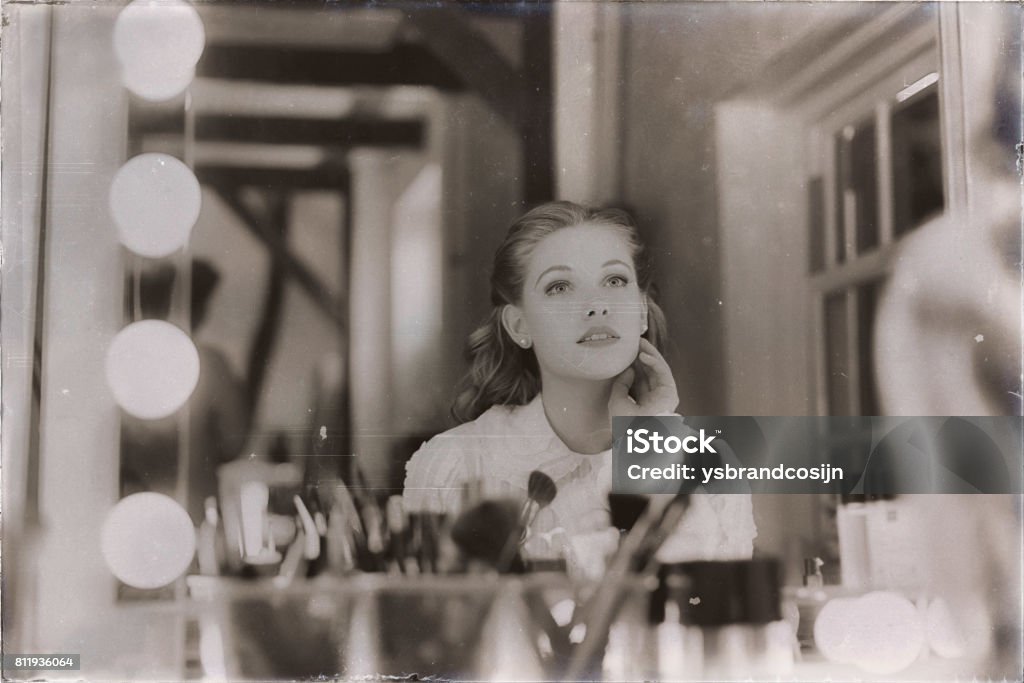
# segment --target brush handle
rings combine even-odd
[[[642,572],[646,569],[663,543],[681,521],[688,499],[687,495],[677,495],[664,504],[658,499],[653,500],[624,539],[590,601],[581,610],[585,615],[586,635],[570,662],[563,680],[570,681],[581,680],[587,676],[607,638],[608,632],[625,596],[625,590],[632,571]]]
[[[535,520],[541,508],[540,504],[536,501],[527,499],[524,503],[520,516],[520,524],[522,531],[517,544],[521,546],[526,542],[530,528]]]
[[[304,555],[307,560],[316,560],[320,555],[320,537],[315,522],[306,505],[299,495],[293,495],[293,501],[299,516],[305,535],[305,542]]]
[[[539,510],[539,504],[531,500],[526,500],[522,506],[519,517],[519,533],[510,533],[503,546],[495,567],[499,573],[505,573],[510,569],[517,551],[525,542],[529,527]]]

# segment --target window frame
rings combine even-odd
[[[951,196],[951,132],[962,124],[948,109],[947,89],[957,85],[946,81],[950,61],[943,46],[940,16],[931,16],[856,67],[835,68],[816,75],[819,81],[827,79],[827,85],[798,99],[793,109],[804,130],[805,160],[804,181],[820,177],[822,186],[824,260],[820,271],[807,273],[810,295],[813,355],[811,372],[813,401],[819,414],[830,414],[826,304],[829,297],[845,290],[848,363],[847,401],[852,415],[861,414],[861,354],[858,288],[873,283],[883,283],[891,272],[900,241],[894,234],[894,198],[891,118],[896,93],[933,72],[938,73],[939,120],[945,200],[944,214],[948,214],[956,199]],[[873,121],[877,154],[878,244],[858,254],[850,221],[843,221],[843,236],[839,236],[834,136],[846,126],[868,119]],[[847,41],[851,44],[867,44],[884,37],[903,14],[899,9],[863,27]],[[837,260],[837,239],[843,240],[844,260]],[[842,43],[834,52],[843,53],[851,49]],[[807,249],[811,246],[808,226]],[[833,61],[828,54],[822,60]]]

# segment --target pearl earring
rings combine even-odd
[[[525,338],[524,338],[520,340],[520,343],[523,348],[528,348],[530,344],[529,340]]]

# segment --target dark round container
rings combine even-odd
[[[767,624],[781,619],[781,574],[779,562],[773,558],[735,561],[703,561],[664,565],[661,569],[659,587],[652,600],[651,619],[654,624],[664,620],[666,600],[676,601],[684,623],[704,627],[722,626],[733,624]]]

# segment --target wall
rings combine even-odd
[[[125,155],[125,96],[114,75],[117,71],[111,42],[115,10],[74,7],[55,12],[52,116],[46,257],[42,381],[40,498],[43,530],[37,608],[43,619],[40,636],[50,651],[95,652],[104,634],[85,630],[89,615],[110,610],[114,595],[114,582],[99,553],[98,534],[106,513],[117,500],[118,414],[104,377],[105,350],[121,325],[121,251],[106,204],[109,186]],[[96,77],[98,73],[112,74],[107,80]]]
[[[444,150],[443,165],[445,173],[442,222],[444,229],[445,278],[444,283],[444,321],[445,375],[448,379],[432,398],[443,405],[442,416],[446,414],[458,383],[467,369],[464,354],[469,334],[481,323],[491,309],[489,279],[494,254],[512,221],[524,212],[520,178],[523,166],[521,145],[518,135],[498,113],[491,110],[478,96],[466,95],[447,99],[444,117],[447,144]]]
[[[736,270],[726,272],[723,260],[730,250],[720,229],[722,201],[719,184],[721,161],[716,146],[716,104],[752,79],[788,45],[830,22],[847,19],[854,9],[776,3],[628,3],[622,5],[623,27],[622,201],[634,209],[654,257],[656,279],[669,323],[671,342],[667,357],[676,374],[683,413],[701,415],[750,413],[743,388],[730,385],[728,377],[737,373],[731,365],[748,354],[756,354],[762,340],[746,337],[743,330],[727,330],[727,312],[758,307],[728,285]],[[771,130],[757,122],[745,132],[746,162],[757,167],[774,151],[764,147],[770,143]],[[746,241],[770,246],[778,236],[756,217],[746,225]],[[761,258],[753,253],[751,265]]]
[[[622,53],[622,11],[617,3],[582,3],[560,2],[553,6],[554,74],[554,129],[556,198],[592,205],[603,205],[620,200],[622,139],[621,120],[623,83],[621,79]]]
[[[37,265],[43,167],[46,94],[44,73],[48,65],[48,33],[49,7],[21,5],[5,8],[6,27],[2,55],[3,84],[8,95],[2,98],[3,142],[2,262],[1,266],[3,311],[0,330],[2,357],[2,446],[3,539],[5,548],[14,546],[26,549],[17,557],[7,552],[2,553],[4,585],[3,634],[5,651],[29,652],[36,635],[34,615],[34,570],[24,562],[33,556],[33,527],[26,528],[26,505],[35,503],[26,499],[30,477],[27,457],[30,438]]]
[[[717,107],[718,129],[721,264],[725,353],[728,359],[724,381],[731,411],[751,415],[815,415],[812,370],[813,349],[810,317],[813,299],[806,273],[806,238],[804,232],[805,191],[802,155],[803,148],[798,126],[773,109],[757,102],[731,101]],[[749,132],[757,131],[758,144],[751,145]]]

